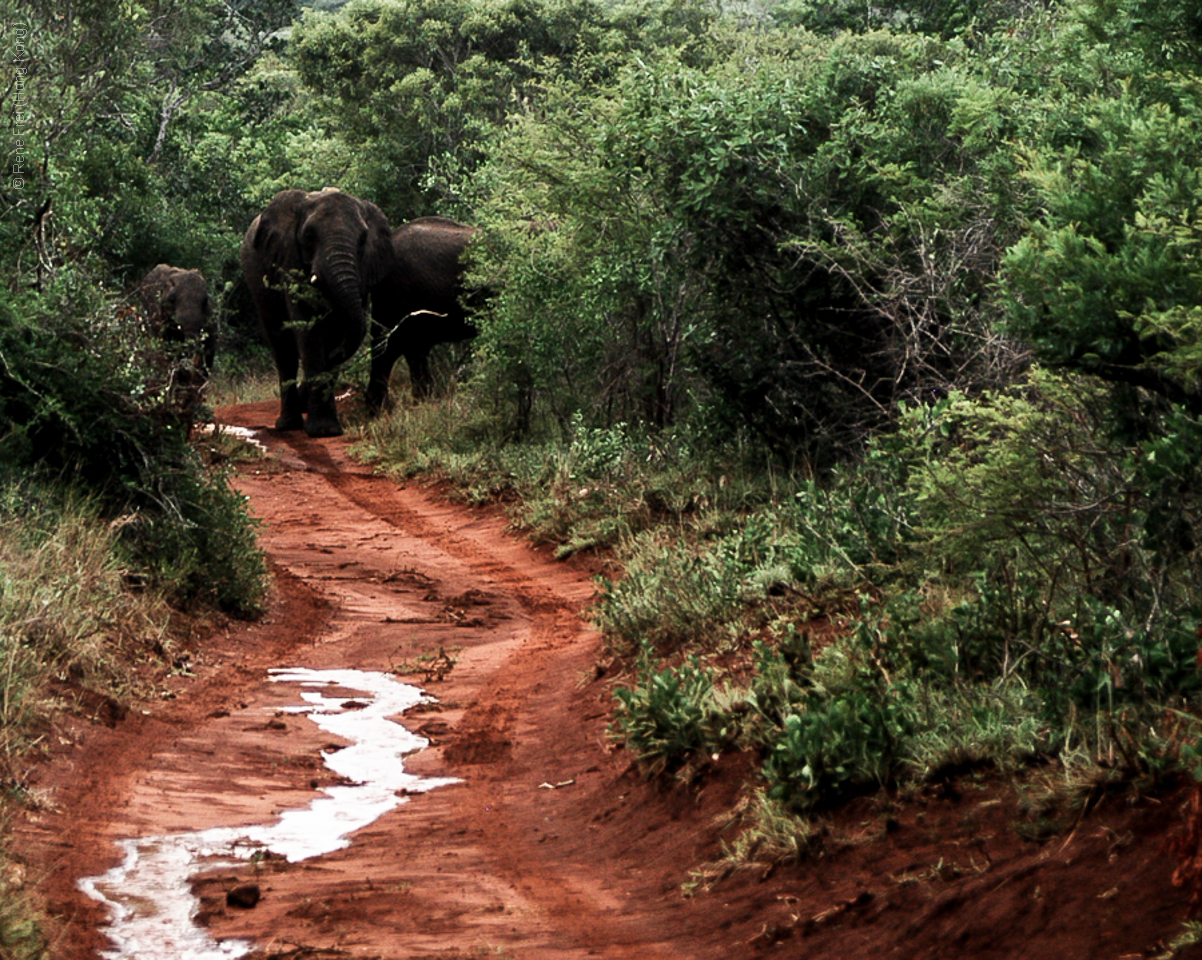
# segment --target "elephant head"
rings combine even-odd
[[[162,378],[169,408],[190,426],[203,394],[215,358],[216,338],[212,323],[212,309],[205,278],[198,270],[178,268],[167,264],[159,264],[144,277],[136,292],[141,303],[141,315],[150,333],[161,345],[154,350],[153,364]]]
[[[139,284],[139,293],[144,317],[151,331],[167,343],[185,343],[196,346],[201,370],[206,376],[211,367],[215,342],[211,319],[212,310],[205,279],[199,270],[178,268],[167,264],[158,264]]]
[[[398,358],[405,356],[415,399],[427,397],[433,388],[428,358],[431,348],[439,343],[464,341],[475,336],[476,330],[464,305],[462,281],[462,257],[477,228],[442,217],[423,217],[404,223],[392,233],[394,260],[391,272],[373,295],[373,326],[371,372],[365,400],[374,413],[386,404],[391,371]]]
[[[370,292],[391,270],[394,258],[388,221],[376,205],[331,188],[320,191],[287,190],[277,194],[246,232],[241,249],[242,268],[278,370],[282,408],[275,427],[280,430],[304,429],[312,437],[335,436],[343,433],[334,398],[335,378],[339,366],[349,360],[360,346],[367,330],[367,303]],[[298,365],[304,382],[298,382]]]

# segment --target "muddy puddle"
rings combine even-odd
[[[429,699],[418,688],[396,681],[386,674],[351,670],[313,670],[298,668],[272,671],[272,681],[298,684],[303,703],[284,709],[306,716],[325,731],[350,742],[348,746],[323,752],[324,764],[340,778],[340,784],[324,788],[308,807],[286,811],[272,824],[247,827],[218,827],[196,832],[122,840],[123,861],[105,874],[79,881],[83,892],[107,905],[112,920],[106,932],[114,947],[102,955],[111,960],[208,960],[244,956],[253,946],[240,940],[217,941],[193,921],[198,905],[188,881],[198,873],[238,866],[269,853],[296,862],[348,847],[352,834],[404,802],[406,798],[456,781],[416,777],[404,771],[402,758],[427,746],[427,741],[391,719]]]
[[[266,453],[268,448],[259,438],[259,430],[231,425],[210,423],[202,425],[196,429],[199,434],[206,435],[223,434],[237,438],[252,446],[261,452]]]

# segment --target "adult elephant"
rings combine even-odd
[[[373,324],[371,370],[365,398],[370,411],[377,412],[386,404],[392,368],[402,355],[408,364],[413,395],[420,400],[430,395],[433,385],[429,362],[430,349],[439,343],[467,341],[477,332],[463,304],[462,255],[478,228],[444,217],[423,217],[402,224],[392,233],[393,269],[373,294]]]
[[[367,330],[367,304],[371,291],[392,269],[394,258],[388,221],[376,205],[329,187],[321,191],[286,190],[278,193],[247,230],[241,249],[242,268],[279,374],[281,405],[276,430],[304,430],[311,437],[337,436],[343,433],[334,398],[336,370],[358,350]],[[304,378],[298,382],[298,365]]]
[[[216,339],[207,282],[200,271],[160,263],[139,282],[136,294],[141,310],[141,316],[149,332],[160,345],[154,348],[153,364],[162,378],[162,389],[169,410],[189,427],[203,399],[203,393],[215,359]]]

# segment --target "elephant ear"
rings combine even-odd
[[[266,264],[286,269],[294,268],[299,264],[294,237],[299,209],[307,194],[303,190],[294,189],[279,192],[252,225],[248,233],[252,248],[264,258]]]
[[[376,286],[390,274],[396,261],[391,240],[391,227],[384,213],[375,205],[363,200],[364,216],[368,229],[368,236],[362,269],[363,276],[369,289]]]

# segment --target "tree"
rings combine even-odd
[[[750,432],[786,460],[853,447],[873,428],[889,422],[898,399],[925,399],[956,384],[972,389],[1004,380],[1018,358],[989,329],[998,312],[987,283],[1008,240],[1019,235],[1018,217],[995,218],[994,209],[1021,207],[1021,189],[1000,157],[1003,140],[1018,123],[1009,100],[976,75],[958,47],[925,37],[882,34],[826,40],[800,30],[776,30],[722,37],[692,64],[670,50],[631,64],[587,106],[585,91],[564,91],[515,121],[476,180],[493,234],[524,217],[556,225],[554,241],[543,232],[508,231],[504,258],[497,258],[502,296],[485,326],[485,341],[501,329],[531,339],[545,312],[571,331],[538,338],[540,358],[558,342],[565,356],[532,364],[533,350],[500,351],[562,403],[570,396],[593,416],[642,420],[660,427],[701,415],[709,425]],[[558,391],[548,385],[555,370],[563,373]],[[556,263],[536,259],[550,249]]]
[[[601,85],[633,50],[702,36],[713,14],[708,5],[682,2],[611,7],[595,0],[363,0],[348,5],[337,15],[310,13],[295,32],[292,53],[300,77],[308,89],[327,100],[323,109],[329,132],[341,141],[351,180],[397,221],[453,204],[456,185],[479,165],[487,144],[511,114],[540,99],[542,85],[562,76]]]
[[[1072,115],[1075,135],[1070,138],[1031,137],[1024,152],[1024,175],[1038,191],[1042,212],[1027,235],[1007,252],[1003,277],[1013,332],[1031,341],[1042,360],[1148,391],[1202,415],[1202,272],[1197,255],[1202,238],[1198,155],[1202,145],[1202,99],[1199,95],[1196,49],[1173,41],[1198,30],[1197,12],[1176,6],[1176,17],[1142,4],[1095,4],[1084,6],[1079,31],[1064,33],[1061,58],[1066,72],[1077,80],[1047,107],[1050,117]],[[1117,44],[1115,34],[1125,22],[1129,28],[1136,9],[1158,13]]]

